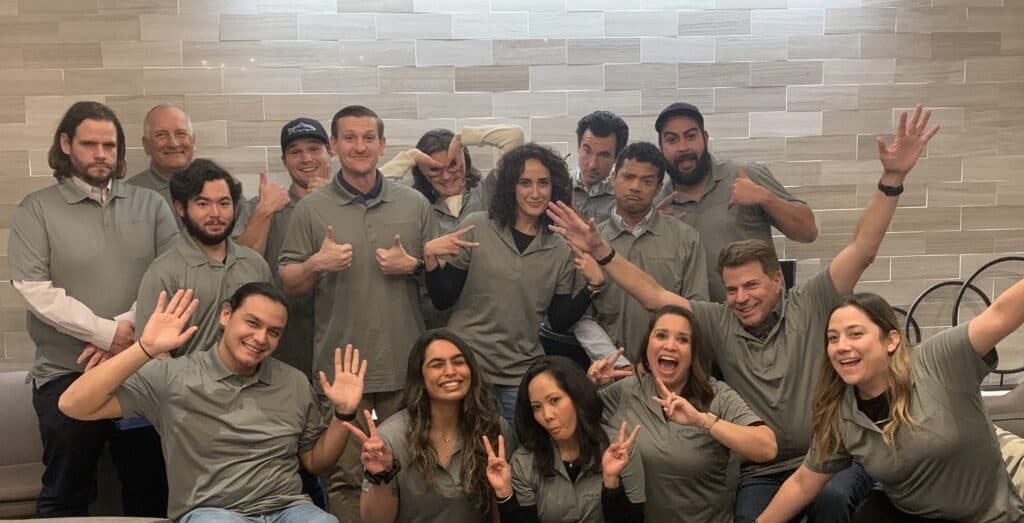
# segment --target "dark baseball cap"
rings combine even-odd
[[[301,117],[289,122],[282,127],[280,138],[281,150],[284,151],[294,140],[304,138],[311,138],[319,140],[329,147],[330,141],[324,127],[316,120],[311,118]]]
[[[655,122],[656,132],[660,135],[665,124],[669,119],[679,116],[683,116],[691,118],[696,121],[702,131],[704,128],[704,119],[701,113],[697,107],[687,103],[677,102],[671,104],[661,111]]]

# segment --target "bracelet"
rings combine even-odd
[[[616,252],[612,247],[610,253],[605,257],[601,259],[596,261],[599,266],[604,266],[608,264],[615,256]]]
[[[150,359],[154,359],[154,356],[149,353],[146,349],[142,343],[141,339],[136,342],[144,354]]]
[[[881,193],[887,196],[893,197],[901,195],[904,191],[904,187],[902,184],[897,186],[892,186],[884,185],[880,180],[877,187]]]
[[[356,411],[348,414],[339,413],[335,408],[334,413],[334,417],[341,421],[345,421],[349,422],[353,421],[356,417]]]
[[[513,490],[513,493],[503,499],[497,499],[497,504],[502,504],[506,503],[511,500],[511,499],[515,494]]]
[[[706,416],[711,418],[711,421],[705,423],[704,428],[705,431],[710,433],[713,426],[720,418],[720,417],[712,413],[708,412],[707,411]]]
[[[401,464],[397,458],[393,458],[392,467],[390,471],[384,471],[376,474],[372,474],[368,471],[364,469],[363,476],[369,483],[379,486],[389,483],[396,477],[401,469]]]

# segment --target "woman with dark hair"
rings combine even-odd
[[[812,444],[803,465],[785,482],[757,521],[786,521],[801,510],[839,469],[856,459],[881,484],[856,511],[854,521],[932,521],[1015,522],[1024,520],[1024,507],[1004,467],[994,429],[981,403],[980,384],[999,359],[993,347],[1024,323],[1024,279],[1000,295],[990,307],[969,322],[938,333],[912,349],[907,343],[891,306],[877,294],[859,293],[845,298],[830,314],[825,343],[826,353],[812,406]]]
[[[626,422],[621,423],[616,441],[612,443],[601,424],[602,404],[595,388],[577,364],[564,357],[552,356],[541,360],[528,370],[519,388],[516,408],[517,434],[522,447],[513,454],[510,467],[502,450],[491,451],[487,442],[489,459],[488,478],[497,495],[502,522],[532,523],[573,521],[590,523],[617,522],[642,522],[645,493],[643,467],[631,445],[636,440],[639,425],[626,437]]]
[[[570,202],[570,180],[567,166],[562,158],[549,148],[531,143],[512,150],[503,156],[496,171],[495,191],[487,212],[477,212],[466,217],[460,230],[425,243],[424,252],[427,286],[433,303],[440,309],[454,308],[447,326],[457,332],[478,352],[482,368],[496,388],[504,417],[512,425],[516,390],[526,370],[544,354],[538,336],[538,326],[546,313],[556,331],[564,331],[580,317],[604,281],[599,271],[587,287],[577,285],[569,247],[563,240],[549,231],[546,210],[549,202]],[[448,255],[447,264],[439,258]]]
[[[389,418],[377,429],[369,411],[364,411],[370,434],[364,434],[356,425],[345,424],[362,442],[361,458],[364,468],[365,486],[359,505],[363,522],[457,522],[490,521],[494,515],[494,495],[486,477],[487,455],[483,443],[483,437],[506,439],[501,434],[509,435],[508,429],[495,411],[486,378],[479,370],[473,353],[462,339],[444,328],[425,332],[417,341],[410,354],[408,362],[408,381],[404,399],[406,408]]]
[[[727,468],[730,450],[755,463],[769,461],[777,455],[775,433],[757,417],[738,394],[725,384],[711,377],[711,349],[706,345],[692,313],[681,307],[668,305],[654,311],[647,334],[641,343],[640,366],[647,371],[627,377],[600,389],[599,394],[604,402],[603,422],[610,425],[626,422],[643,426],[635,443],[644,467],[646,487],[645,515],[647,520],[661,522],[732,522],[731,492],[726,488]],[[612,366],[621,354],[621,349],[609,359],[595,362],[588,374],[598,384],[609,382],[614,373]]]

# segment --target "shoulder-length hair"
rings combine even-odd
[[[407,371],[407,384],[404,399],[411,421],[409,431],[406,436],[410,459],[410,465],[420,472],[429,488],[437,489],[437,477],[438,455],[429,438],[431,426],[431,400],[427,394],[423,377],[423,367],[427,350],[432,343],[439,340],[450,342],[459,349],[471,373],[469,390],[462,403],[459,431],[463,442],[463,456],[460,481],[464,492],[475,507],[483,513],[489,513],[493,492],[486,477],[487,455],[481,437],[487,435],[493,442],[501,432],[501,424],[488,382],[475,359],[474,353],[464,341],[450,330],[436,329],[425,332],[414,344],[409,357]]]
[[[565,357],[551,356],[542,359],[529,368],[519,386],[516,399],[515,416],[517,436],[522,446],[533,453],[535,467],[541,475],[550,476],[555,474],[555,458],[549,433],[535,420],[529,394],[529,386],[533,379],[542,374],[548,374],[572,402],[577,421],[575,437],[580,445],[580,462],[584,464],[591,463],[595,469],[600,470],[603,453],[610,441],[601,424],[603,406],[596,389],[579,366]]]
[[[647,330],[641,341],[639,360],[643,367],[649,371],[651,367],[647,355],[650,337],[658,320],[667,315],[673,315],[685,318],[690,324],[691,334],[690,338],[691,358],[689,373],[681,395],[693,404],[696,409],[705,410],[709,407],[714,396],[714,391],[709,379],[713,355],[710,347],[704,337],[695,315],[688,309],[675,305],[665,305],[653,311]]]
[[[912,381],[910,357],[910,347],[902,333],[899,323],[891,306],[879,295],[872,293],[854,293],[846,297],[830,311],[829,318],[840,308],[852,306],[864,313],[872,323],[880,329],[880,336],[883,340],[893,332],[900,338],[897,347],[889,356],[886,394],[890,407],[889,418],[882,427],[883,442],[895,452],[895,433],[904,425],[919,426],[910,414],[909,409],[912,393]],[[844,394],[848,386],[834,369],[827,354],[823,361],[812,405],[812,439],[815,449],[815,458],[820,459],[839,450],[842,443],[838,428],[840,409]],[[827,352],[828,342],[826,330],[824,345]]]
[[[454,137],[454,133],[446,129],[433,129],[423,134],[415,146],[419,150],[428,155],[447,150]],[[437,200],[438,195],[433,186],[419,168],[418,165],[414,165],[412,170],[413,180],[413,187],[422,193],[431,204]],[[470,189],[476,186],[481,178],[479,170],[473,167],[471,157],[468,150],[465,150],[465,171],[464,176],[466,189]]]
[[[48,153],[48,164],[53,170],[53,175],[59,180],[73,175],[75,171],[70,158],[63,150],[61,146],[61,135],[67,135],[69,141],[73,141],[78,127],[86,119],[112,122],[116,130],[117,152],[116,163],[113,167],[111,177],[115,179],[124,178],[126,171],[125,159],[126,148],[124,131],[115,113],[107,106],[101,103],[92,101],[80,101],[72,105],[64,114],[55,132],[52,144]]]
[[[516,148],[503,155],[497,166],[495,187],[488,210],[489,217],[502,227],[515,225],[517,213],[516,186],[524,170],[526,161],[531,159],[539,161],[550,173],[552,188],[551,201],[571,205],[571,184],[567,164],[555,151],[545,146],[530,142]],[[541,233],[551,221],[546,215],[541,216]]]

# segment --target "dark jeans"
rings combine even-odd
[[[116,451],[112,451],[122,484],[125,515],[165,517],[167,498],[166,478],[158,437],[154,443],[155,431],[150,434],[145,433],[146,429],[133,429],[137,434],[118,434],[111,420],[79,421],[65,416],[57,407],[59,397],[80,374],[73,374],[60,377],[33,389],[33,405],[37,413],[43,447],[43,462],[45,469],[42,479],[42,488],[37,501],[37,511],[41,517],[88,516],[88,506],[96,499],[96,467],[107,441],[112,441]]]
[[[930,519],[904,513],[894,505],[885,493],[880,490],[872,490],[857,509],[853,519],[854,523],[872,523],[879,522],[904,523],[954,523],[950,520]]]
[[[851,466],[835,475],[800,515],[793,520],[799,521],[800,516],[806,516],[810,523],[838,522],[851,523],[854,510],[866,496],[872,487],[874,482],[859,464],[855,462]],[[767,506],[781,486],[796,469],[778,473],[741,479],[737,491],[735,509],[735,523],[749,523],[754,521]]]

